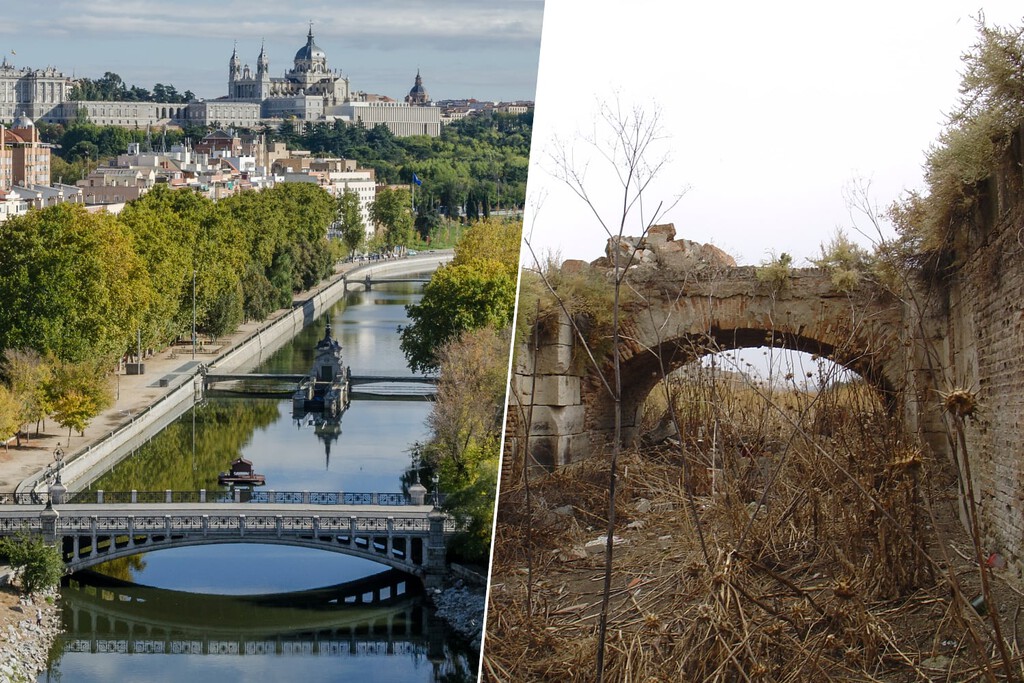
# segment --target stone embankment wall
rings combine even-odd
[[[0,683],[22,683],[36,680],[37,675],[46,670],[50,647],[60,631],[61,625],[58,593],[53,590],[20,597],[17,604],[6,608],[9,612],[0,618],[0,652],[4,653],[0,661]]]

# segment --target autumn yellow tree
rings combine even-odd
[[[84,362],[82,363],[55,363],[51,377],[46,386],[53,417],[61,426],[69,429],[68,444],[74,429],[81,433],[93,418],[113,403],[113,395],[109,376],[102,372],[95,364]]]

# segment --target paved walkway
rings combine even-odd
[[[274,313],[266,321],[245,323],[232,333],[218,339],[216,346],[196,355],[193,361],[191,346],[165,349],[144,360],[145,375],[128,375],[122,370],[117,373],[115,380],[115,402],[110,408],[92,420],[82,436],[75,432],[71,436],[54,421],[47,419],[40,437],[36,438],[32,429],[28,440],[23,439],[19,449],[12,440],[7,449],[0,448],[0,492],[13,492],[21,481],[53,464],[53,451],[59,446],[69,455],[87,445],[98,441],[129,421],[131,416],[138,413],[176,387],[159,387],[159,379],[167,375],[191,370],[199,363],[210,363],[217,357],[248,337],[255,330],[277,319],[289,311],[282,309]],[[425,265],[436,261],[437,253],[428,253],[402,260],[403,265],[426,261]],[[364,267],[368,264],[348,263],[339,265],[334,279],[354,269]],[[294,301],[303,301],[327,285],[330,281],[324,281],[316,289],[296,295]],[[398,262],[379,262],[387,265]]]

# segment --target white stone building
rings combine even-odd
[[[71,80],[52,67],[41,69],[17,68],[10,64],[5,56],[0,64],[0,121],[13,121],[18,115],[24,115],[33,120],[46,119],[62,103],[66,101],[72,87]]]
[[[426,135],[434,137],[440,135],[441,123],[440,109],[432,106],[413,106],[404,102],[374,101],[376,102],[350,102],[335,108],[341,118],[349,123],[371,129],[379,124],[385,125],[395,135],[401,137],[416,135]]]

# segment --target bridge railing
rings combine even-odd
[[[88,490],[64,493],[61,501],[53,501],[57,504],[87,505],[146,504],[162,505],[179,503],[190,504],[219,503],[228,504],[248,503],[255,504],[280,504],[342,506],[406,506],[415,504],[408,494],[399,492],[252,491],[239,489],[225,491],[201,489],[197,491],[176,491],[172,490],[154,491],[120,491]],[[49,493],[29,492],[0,492],[0,507],[22,505],[41,505],[50,501]],[[423,504],[432,504],[435,498],[429,494]],[[443,504],[445,496],[440,496],[438,503]]]
[[[430,520],[424,516],[384,516],[363,515],[322,517],[308,514],[286,515],[257,515],[235,514],[213,515],[197,514],[147,515],[114,514],[100,515],[78,515],[61,515],[55,522],[57,532],[67,534],[123,532],[127,533],[164,532],[199,532],[204,534],[275,533],[289,532],[372,533],[387,534],[391,533],[424,534],[430,532]],[[39,519],[0,519],[0,534],[9,535],[23,529],[39,530]],[[449,518],[444,521],[444,531],[449,533],[458,530],[455,520]]]

